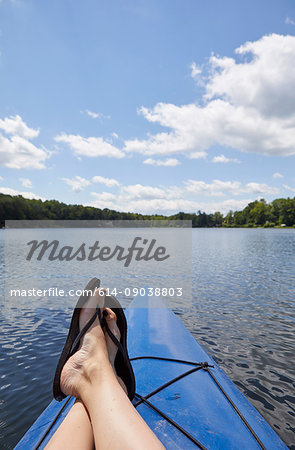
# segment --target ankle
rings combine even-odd
[[[96,392],[103,389],[107,385],[117,382],[117,379],[115,375],[112,367],[107,357],[102,363],[98,364],[97,361],[90,361],[84,369],[83,372],[83,376],[79,388],[79,397],[86,405],[92,399],[96,397]]]

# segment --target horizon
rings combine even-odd
[[[176,213],[170,215],[160,214],[142,214],[142,216],[152,217],[159,216],[161,220],[184,221],[189,220],[193,220],[193,217],[190,219],[173,219],[172,217],[182,214],[186,216],[192,216],[198,217],[205,215],[207,218],[216,216],[214,220],[216,224],[220,222],[220,214],[223,221],[222,225],[230,226],[229,221],[229,217],[234,218],[236,214],[244,212],[247,207],[251,206],[252,208],[251,213],[253,213],[253,205],[263,203],[266,207],[271,206],[274,202],[278,202],[286,200],[295,201],[295,195],[293,198],[289,197],[285,198],[277,198],[268,203],[263,197],[247,204],[242,210],[230,210],[225,213],[218,211],[216,211],[209,213],[200,210],[192,212],[179,211]],[[30,199],[20,196],[22,198],[29,201],[33,200],[41,201],[42,203],[47,202],[56,202],[70,208],[75,207],[89,208],[81,204],[69,204],[53,199],[44,200],[40,199]],[[58,220],[56,219],[28,219],[2,218],[3,226],[5,222],[15,222],[30,221],[34,222],[39,220],[48,222]],[[285,220],[292,222],[291,227],[295,227],[292,210],[288,210],[283,213]],[[281,224],[281,218],[277,217],[278,224],[270,222],[266,216],[263,221],[263,225],[268,226],[286,226],[285,224]],[[113,213],[131,215],[139,215],[141,214],[131,211],[118,211],[107,208],[104,208]],[[127,219],[89,219],[97,221],[112,220],[119,220],[120,222],[126,220],[127,222],[134,220],[129,218]],[[255,220],[252,216],[252,221],[246,223],[247,227],[250,223],[251,227],[255,224]],[[279,206],[280,213],[275,213],[279,216],[283,211],[285,206]],[[0,195],[9,196],[16,199],[19,196],[12,196],[9,194],[4,194],[0,192]],[[94,206],[89,206],[102,212],[105,210]],[[72,219],[60,219],[61,221],[72,222]],[[261,212],[260,210],[256,211],[256,215],[260,216]],[[262,213],[267,215],[270,212],[266,210]],[[77,219],[78,222],[86,219]],[[206,225],[200,225],[205,227],[209,226],[208,224]],[[249,211],[247,215],[249,219]],[[140,221],[142,219],[136,219]]]

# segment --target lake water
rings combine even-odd
[[[295,324],[295,229],[193,229],[192,234],[192,248],[193,300],[190,308],[186,303],[180,304],[176,311],[183,323],[218,363],[290,448],[295,443],[295,342],[294,338]],[[0,316],[0,448],[11,449],[51,400],[51,382],[58,358],[66,336],[71,314],[69,309],[61,310],[56,307],[32,307],[28,301],[23,308],[5,308],[4,296],[4,230],[0,230],[0,251],[1,277],[0,286],[2,293]],[[19,273],[22,269],[16,264],[15,273]],[[74,276],[66,281],[72,283],[76,281]]]

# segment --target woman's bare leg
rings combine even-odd
[[[76,403],[61,426],[49,443],[47,448],[72,448],[73,434],[71,433],[79,423],[84,425],[79,428],[83,444],[79,442],[78,448],[92,448],[94,439],[96,448],[121,449],[163,449],[163,446],[132,405],[125,393],[123,380],[118,381],[112,366],[116,349],[111,349],[109,340],[104,336],[97,319],[82,341],[82,345],[79,351],[69,359],[63,370],[61,378],[61,385],[64,392],[82,399],[82,403]],[[85,324],[94,311],[88,308],[80,314],[80,328]],[[107,309],[109,314],[106,319],[115,335],[114,320],[115,316],[111,310]],[[61,434],[63,434],[63,445],[59,446],[61,442]]]
[[[78,358],[67,368],[67,363],[62,373],[61,385],[65,393],[79,397],[87,409],[91,421],[96,449],[149,449],[162,449],[163,446],[135,409],[120,385],[109,361],[106,348],[105,341],[97,337],[99,324],[97,324],[85,337],[88,358],[84,360],[84,354],[80,359],[77,351]],[[73,365],[76,369],[73,375]]]
[[[163,449],[162,444],[137,412],[119,383],[109,360],[105,337],[97,318],[92,326],[82,339],[81,347],[66,363],[61,374],[61,387],[64,393],[81,399],[88,412],[92,426],[96,449],[118,449],[122,450],[143,449]],[[84,309],[80,315],[80,327],[85,324]]]
[[[57,450],[66,450],[68,449],[79,450],[83,447],[83,450],[92,450],[94,447],[94,439],[91,422],[87,411],[84,405],[80,400],[76,400],[76,401],[59,427],[56,431],[47,445],[46,450],[54,449]],[[117,339],[120,341],[120,331],[117,325],[116,318],[116,314],[110,308],[104,308],[104,316],[110,329]],[[106,345],[107,347],[109,360],[115,372],[114,363],[118,349],[109,336],[105,333]],[[117,378],[124,391],[127,393],[126,386],[120,377]]]
[[[76,400],[69,412],[52,437],[46,447],[46,450],[52,450],[50,449],[61,450],[74,449],[81,450],[79,449],[92,450],[94,447],[94,439],[91,422],[86,408],[80,400]],[[80,330],[94,313],[95,309],[89,307],[91,306],[95,307],[96,304],[103,304],[104,296],[100,298],[95,294],[86,304],[87,308],[83,309],[80,315]]]
[[[76,401],[63,421],[47,445],[46,450],[54,449],[55,450],[94,450],[94,438],[91,423],[86,408],[80,400],[76,400]]]

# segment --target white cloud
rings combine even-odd
[[[206,87],[205,98],[211,100],[217,98],[221,98],[237,108],[243,108],[250,112],[252,108],[256,116],[263,120],[269,117],[277,119],[273,124],[280,128],[286,126],[285,122],[279,124],[278,119],[290,118],[295,114],[294,103],[295,93],[291,92],[295,84],[294,76],[295,72],[294,62],[295,58],[295,37],[272,34],[254,42],[247,42],[235,50],[236,54],[242,57],[252,56],[252,60],[238,63],[232,58],[221,58],[213,55],[210,59],[210,67],[213,72],[209,77]],[[272,130],[273,134],[281,130]]]
[[[143,161],[143,163],[148,165],[159,166],[164,166],[171,167],[179,165],[180,163],[177,159],[173,158],[169,158],[165,160],[157,160],[150,158],[147,159]]]
[[[263,184],[252,182],[243,185],[238,181],[228,181],[214,180],[210,183],[205,183],[204,181],[194,180],[189,180],[185,183],[187,192],[197,195],[201,195],[217,197],[225,196],[226,194],[230,194],[235,196],[239,196],[245,194],[266,195],[276,195],[280,192],[278,188],[273,187]]]
[[[277,195],[281,192],[278,188],[269,186],[267,184],[263,184],[252,182],[246,184],[244,188],[242,188],[241,193],[246,193],[258,195],[266,195],[264,196],[273,195]]]
[[[113,209],[117,211],[122,211],[126,212],[128,208],[128,205],[124,205],[122,210],[122,205],[120,206],[117,202],[117,196],[111,193],[107,192],[98,193],[94,192],[91,192],[91,195],[96,198],[93,202],[89,202],[84,206],[95,206],[93,207],[104,209],[104,208]],[[124,206],[127,209],[124,210]]]
[[[0,165],[10,168],[17,169],[41,169],[45,168],[45,160],[49,157],[49,153],[44,149],[39,148],[27,140],[18,136],[14,136],[11,138],[7,138],[0,134]]]
[[[140,198],[141,199],[160,198],[164,198],[166,197],[166,193],[164,189],[158,188],[159,187],[146,186],[139,184],[134,185],[124,186],[122,188],[122,192],[128,194],[129,198],[132,199]]]
[[[32,139],[38,136],[39,134],[39,130],[34,129],[27,126],[27,125],[18,114],[14,116],[7,117],[3,119],[0,119],[0,130],[3,130],[6,134],[11,135],[16,135],[20,137],[28,139]]]
[[[125,155],[125,153],[100,137],[91,137],[85,138],[81,136],[63,133],[55,137],[55,141],[67,144],[74,152],[75,155],[80,155],[90,157],[96,157],[103,156],[117,158],[123,158]]]
[[[291,17],[286,17],[285,22],[286,24],[291,25],[295,25],[295,21],[290,18]]]
[[[106,185],[107,187],[111,187],[118,186],[121,184],[115,179],[102,177],[103,176],[95,176],[92,178],[92,182],[95,183],[100,183]]]
[[[222,212],[220,213],[226,214],[231,210],[235,211],[244,209],[249,203],[253,201],[253,199],[247,198],[248,199],[243,199],[239,200],[235,199],[228,199],[220,202],[216,202],[204,203],[200,209],[207,212],[208,213],[213,213],[217,211]]]
[[[236,158],[229,158],[222,154],[221,155],[213,157],[212,162],[215,163],[227,163],[231,162],[236,163],[241,163],[239,162],[241,161]]]
[[[224,193],[229,193],[233,195],[241,195],[241,183],[237,181],[227,181],[215,180],[211,183],[207,183],[203,181],[195,180],[190,179],[185,183],[187,192],[197,195],[201,195],[217,197],[223,196],[227,195]]]
[[[39,130],[28,127],[28,126],[19,115],[11,116],[0,120],[0,129],[2,133],[0,131],[0,165],[15,169],[41,169],[45,168],[45,161],[51,154],[44,148],[40,148],[36,146],[30,141],[39,135]]]
[[[188,154],[188,158],[191,159],[202,159],[206,158],[207,154],[205,151],[200,151],[198,152],[192,152]]]
[[[94,112],[88,109],[79,112],[82,114],[86,114],[93,119],[109,119],[112,118],[108,115],[104,115],[103,113],[100,113]]]
[[[193,62],[190,67],[191,71],[191,75],[195,80],[199,80],[199,78],[202,73],[202,69],[197,66],[195,62]]]
[[[1,175],[0,177],[0,181],[3,181],[3,177]]]
[[[126,141],[124,150],[128,152],[136,152],[146,155],[165,155],[179,153],[184,153],[188,156],[195,153],[204,155],[209,148],[217,144],[243,151],[271,155],[295,155],[295,36],[271,34],[253,42],[247,42],[235,50],[236,59],[211,55],[207,68],[202,68],[206,72],[202,79],[205,91],[202,104],[195,103],[179,106],[167,103],[159,103],[150,109],[142,107],[139,111],[147,121],[161,125],[169,130],[150,135],[145,139],[131,139]],[[192,76],[201,77],[197,65],[192,65]]]
[[[131,206],[137,212],[141,205],[152,201],[157,202],[171,200],[180,202],[182,198],[183,190],[182,188],[174,186],[170,187],[157,187],[146,185],[137,184],[133,185],[121,186],[119,191],[116,195],[112,193],[102,192],[104,193],[97,193],[93,192],[90,194],[96,197],[95,205],[101,205],[97,207],[103,208],[101,207],[115,208],[121,211],[131,211]],[[113,204],[107,204],[108,200]]]
[[[73,178],[61,178],[62,182],[63,181],[72,188],[72,191],[76,192],[80,192],[85,189],[85,187],[89,186],[93,183],[98,183],[103,184],[110,188],[120,186],[120,183],[116,180],[111,178],[107,178],[100,176],[95,176],[90,180],[84,178],[79,176],[77,176]]]
[[[96,113],[87,109],[86,108],[85,113],[92,118],[96,119],[101,117],[101,114],[100,113]]]
[[[229,181],[213,180],[210,184],[200,180],[187,180],[180,186],[158,186],[160,187],[139,184],[133,185],[121,186],[116,194],[105,192],[100,193],[90,192],[95,199],[90,205],[100,208],[108,208],[120,211],[124,211],[144,213],[165,213],[170,214],[181,211],[194,212],[201,210],[207,213],[217,211],[226,213],[231,209],[235,210],[244,208],[247,204],[256,199],[266,196],[270,196],[279,193],[278,189],[267,185],[253,182],[243,184],[237,181]],[[205,201],[205,197],[211,197],[210,201]],[[230,195],[235,198],[225,198]]]
[[[118,211],[152,214],[156,212],[160,213],[171,214],[181,211],[190,212],[205,211],[208,213],[219,211],[225,214],[231,209],[234,210],[242,210],[252,199],[244,199],[240,200],[234,199],[229,199],[221,201],[209,202],[199,201],[183,198],[160,198],[132,199],[124,197],[124,195],[115,196],[115,195],[103,192],[102,194],[92,193],[95,198],[95,200],[89,204],[102,209],[105,208],[114,209]]]
[[[104,208],[115,209],[119,211],[131,212],[152,213],[156,211],[178,211],[185,207],[194,209],[195,204],[191,201],[186,201],[180,198],[172,198],[171,194],[162,189],[149,186],[137,185],[125,186],[118,195],[104,192],[102,193],[91,193],[95,198],[94,202],[90,203],[90,205],[100,208]]]
[[[281,173],[277,172],[276,172],[271,176],[276,179],[283,178],[284,177]]]
[[[19,178],[19,180],[21,183],[23,187],[31,189],[32,187],[32,183],[30,179],[26,178]]]
[[[283,184],[283,187],[287,190],[295,193],[295,188],[293,188],[285,184]]]
[[[77,192],[79,192],[83,190],[83,189],[91,184],[89,180],[86,179],[79,176],[77,176],[71,179],[67,178],[61,178],[62,180],[63,181],[72,188],[72,191]]]
[[[45,198],[42,197],[35,194],[31,192],[25,192],[19,191],[6,187],[0,187],[0,192],[7,195],[15,196],[20,195],[24,197],[24,198],[31,199],[41,200],[45,201]]]
[[[91,195],[95,196],[97,200],[97,201],[108,202],[113,201],[118,197],[115,194],[107,192],[98,193],[94,192],[91,192]]]

